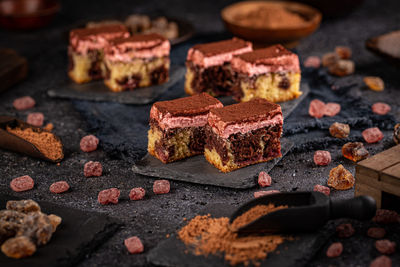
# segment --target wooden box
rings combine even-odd
[[[355,195],[370,195],[376,200],[378,208],[399,209],[400,205],[400,144],[375,155],[358,163],[356,167],[356,178]]]

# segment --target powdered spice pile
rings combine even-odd
[[[259,261],[266,258],[269,252],[276,250],[277,246],[284,242],[285,238],[281,236],[277,235],[254,236],[240,237],[233,231],[233,227],[239,227],[248,223],[270,212],[287,207],[282,206],[276,207],[273,205],[258,205],[238,217],[230,226],[228,217],[214,218],[209,215],[197,216],[194,218],[178,232],[179,238],[187,245],[193,248],[196,255],[223,254],[226,261],[233,265],[242,263],[246,265],[250,264],[259,265]]]
[[[63,152],[62,143],[57,139],[55,135],[49,132],[45,131],[35,131],[31,128],[23,129],[19,127],[12,128],[9,126],[5,129],[10,133],[19,137],[34,145],[44,156],[51,160],[55,161],[59,160],[63,158]]]
[[[248,12],[241,14],[237,14],[235,17],[236,22],[242,26],[256,28],[295,28],[300,27],[308,23],[306,20],[298,14],[292,12],[288,10],[283,6],[279,4],[273,4],[273,3],[267,6],[269,7],[264,6]]]

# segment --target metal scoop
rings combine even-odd
[[[230,219],[231,224],[236,218],[257,205],[267,205],[271,203],[276,206],[287,205],[288,208],[275,211],[267,214],[237,229],[233,229],[240,235],[256,234],[263,233],[288,233],[314,231],[324,225],[328,220],[340,218],[350,218],[360,220],[367,220],[372,218],[376,212],[376,202],[371,196],[360,196],[352,199],[336,200],[332,200],[324,194],[319,192],[291,192],[287,193],[280,193],[268,195],[250,201],[242,206],[234,212]]]

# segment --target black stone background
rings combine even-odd
[[[13,48],[28,58],[30,72],[27,80],[0,95],[0,113],[25,119],[27,114],[32,111],[44,112],[47,122],[52,122],[55,126],[54,132],[61,137],[66,149],[66,158],[59,166],[0,150],[0,192],[22,197],[51,201],[89,211],[100,211],[125,222],[125,227],[82,262],[80,266],[129,266],[146,265],[146,253],[168,234],[182,226],[184,217],[191,218],[208,203],[222,202],[237,205],[251,199],[256,188],[242,191],[185,183],[171,182],[171,194],[156,196],[151,192],[153,179],[133,174],[129,162],[119,159],[122,153],[104,153],[114,151],[124,151],[124,155],[130,158],[139,157],[143,152],[149,106],[126,106],[102,103],[94,105],[86,102],[49,99],[46,90],[65,84],[68,80],[66,73],[67,62],[66,47],[68,30],[89,20],[123,17],[134,12],[161,14],[185,18],[195,25],[198,36],[189,43],[179,45],[173,49],[174,59],[179,63],[183,62],[188,48],[192,43],[229,37],[219,17],[219,10],[233,1],[105,1],[82,1],[70,0],[62,2],[62,11],[50,27],[32,32],[15,32],[0,30],[0,46]],[[323,99],[343,99],[343,113],[356,130],[350,136],[350,140],[360,140],[360,130],[372,126],[381,126],[386,138],[378,144],[366,146],[372,155],[393,145],[391,138],[393,119],[400,121],[400,88],[399,69],[370,53],[364,47],[364,42],[367,38],[397,29],[400,24],[400,4],[396,1],[374,1],[370,0],[350,15],[340,19],[325,21],[313,35],[303,40],[297,48],[301,60],[310,55],[320,55],[333,49],[337,45],[349,45],[353,50],[353,58],[356,64],[356,74],[345,78],[334,78],[305,69],[303,78],[309,80],[312,91],[308,99],[286,120],[285,133],[297,143],[296,148],[281,161],[270,173],[274,184],[269,188],[283,191],[300,190],[311,190],[315,184],[325,184],[331,168],[340,163],[354,173],[354,165],[340,155],[340,146],[348,140],[338,141],[328,137],[327,129],[331,119],[314,120],[307,115],[308,102],[315,97]],[[345,251],[340,258],[334,260],[324,257],[326,245],[311,262],[309,266],[365,266],[378,254],[373,247],[373,241],[365,237],[366,223],[356,223],[357,235],[344,241]],[[120,187],[122,195],[120,203],[116,206],[102,206],[97,203],[97,192],[110,187]],[[35,189],[24,193],[13,193],[9,187],[10,179],[21,175],[31,175],[36,181]],[[99,150],[88,154],[79,150],[79,139],[89,132],[101,136],[102,145]],[[385,92],[374,92],[363,88],[361,79],[366,75],[376,75],[385,79],[386,87]],[[123,245],[123,240],[132,235],[137,235],[144,241],[145,253],[138,255],[129,255]],[[333,162],[328,167],[316,167],[312,162],[313,149],[325,147],[332,153]],[[104,176],[96,178],[84,178],[82,165],[89,160],[97,160],[103,162]],[[29,94],[38,102],[33,110],[17,111],[12,108],[12,99]],[[382,100],[392,106],[391,116],[377,117],[367,111],[369,104]],[[68,181],[72,187],[71,192],[61,195],[53,195],[48,190],[49,184],[62,179]],[[142,186],[149,192],[145,200],[134,202],[128,200],[128,191],[135,186]],[[123,127],[116,128],[100,119],[109,112],[119,115],[114,121],[124,121]],[[182,95],[183,91],[181,87],[169,91],[162,99],[170,99]],[[332,192],[332,198],[344,198],[353,196],[353,190]],[[399,227],[391,227],[389,238],[399,241]],[[327,82],[341,88],[334,92],[328,90]],[[117,134],[133,142],[123,144]],[[399,254],[393,258],[394,266],[400,263]],[[139,144],[143,149],[137,149],[132,143]],[[308,127],[296,127],[305,122]],[[116,150],[113,145],[121,141]]]

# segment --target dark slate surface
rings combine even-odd
[[[305,266],[314,255],[326,242],[333,234],[328,224],[327,226],[313,233],[304,233],[290,236],[293,240],[288,240],[279,245],[275,251],[268,254],[267,258],[260,262],[260,266],[270,266],[289,267],[293,266],[300,267]],[[195,256],[175,234],[161,243],[148,253],[148,261],[158,266],[183,267],[196,267],[207,266],[211,267],[226,266],[231,266],[224,259],[222,255]],[[202,210],[201,215],[211,214],[211,216],[216,218],[223,217],[228,217],[235,211],[236,207],[227,205],[223,203],[210,204]]]
[[[257,179],[258,175],[261,171],[269,172],[282,158],[277,158],[267,162],[248,166],[228,173],[223,173],[207,161],[203,155],[199,155],[179,161],[165,164],[149,154],[147,154],[142,159],[134,164],[132,168],[133,172],[139,174],[155,177],[163,178],[199,184],[219,186],[242,189],[255,187],[258,183]],[[293,146],[293,143],[287,139],[283,138],[281,140],[281,152],[283,158],[288,153]]]
[[[169,80],[165,83],[144,88],[138,88],[131,91],[117,92],[119,93],[113,92],[101,81],[96,81],[84,84],[77,84],[71,81],[69,81],[64,85],[48,91],[50,97],[96,101],[118,102],[124,104],[147,104],[152,102],[158,98],[177,82],[184,77],[185,69],[183,66],[171,66]]]
[[[119,229],[120,223],[114,219],[110,219],[106,214],[95,212],[89,212],[72,208],[68,208],[49,202],[44,201],[39,203],[42,212],[48,214],[55,214],[61,217],[62,221],[53,235],[49,243],[43,246],[38,246],[36,251],[33,256],[21,259],[14,259],[6,257],[3,253],[0,253],[0,265],[9,267],[28,266],[32,267],[49,266],[75,266],[88,253],[99,246],[103,243]],[[19,200],[9,195],[0,194],[0,209],[5,209],[8,200]]]
[[[149,250],[165,239],[166,234],[174,233],[183,224],[183,217],[191,218],[208,203],[225,203],[237,206],[253,197],[253,192],[260,189],[236,190],[171,181],[171,194],[155,196],[152,192],[152,180],[133,173],[129,164],[118,155],[104,153],[110,144],[104,141],[114,137],[117,130],[97,122],[88,123],[75,107],[79,106],[85,110],[84,101],[77,101],[72,104],[70,100],[53,99],[47,96],[47,90],[65,84],[68,80],[66,73],[67,66],[66,33],[72,26],[83,21],[96,18],[122,17],[134,12],[166,13],[171,16],[185,18],[193,22],[199,35],[191,43],[203,40],[215,40],[228,37],[219,18],[219,10],[232,1],[182,1],[176,0],[155,2],[140,0],[136,1],[122,0],[118,1],[94,0],[83,1],[65,0],[60,14],[49,28],[30,32],[11,32],[0,29],[0,46],[14,48],[29,60],[29,72],[27,80],[0,95],[0,114],[14,116],[25,119],[29,111],[17,111],[12,108],[12,102],[16,97],[31,95],[38,103],[32,111],[44,112],[46,122],[55,123],[54,132],[62,139],[66,149],[66,157],[59,166],[6,151],[0,150],[0,192],[22,197],[48,201],[88,211],[99,211],[121,220],[126,226],[91,254],[85,254],[85,258],[79,266],[146,266],[146,256]],[[366,107],[379,100],[392,105],[391,115],[400,122],[400,86],[399,71],[384,60],[367,51],[364,47],[364,42],[367,38],[397,29],[400,24],[400,7],[397,0],[380,1],[367,0],[360,8],[349,16],[340,19],[325,21],[313,35],[303,40],[297,48],[301,61],[310,55],[320,55],[334,49],[335,45],[347,45],[352,48],[356,65],[356,73],[350,77],[329,79],[335,86],[346,87],[337,94],[346,94],[354,99],[360,97]],[[331,168],[341,163],[354,174],[354,164],[341,156],[340,147],[346,140],[336,140],[329,138],[327,131],[320,131],[308,126],[307,132],[300,131],[294,135],[296,147],[269,173],[274,181],[270,188],[284,191],[311,190],[315,184],[325,184]],[[327,259],[324,255],[326,247],[321,249],[307,266],[367,266],[377,254],[371,239],[366,240],[364,229],[368,224],[355,224],[358,235],[346,241],[344,255],[337,259]],[[90,153],[79,151],[79,139],[89,133],[95,134],[104,126],[107,130],[107,138],[102,138],[100,150]],[[122,190],[120,203],[116,206],[102,206],[97,203],[97,194],[100,190],[116,186]],[[17,193],[11,191],[8,184],[12,178],[25,174],[33,176],[36,185],[33,191]],[[123,240],[132,235],[139,235],[145,246],[145,253],[138,255],[129,255],[123,245]],[[366,75],[378,75],[385,80],[386,88],[384,92],[373,92],[362,87],[362,77]],[[324,147],[331,152],[333,162],[327,167],[317,167],[312,163],[313,152],[318,146]],[[97,178],[84,178],[82,165],[89,160],[97,160],[103,163],[104,175]],[[141,120],[145,126],[149,109],[149,105],[135,107],[135,117],[125,114],[126,126]],[[48,192],[50,184],[61,179],[69,181],[72,191],[58,196]],[[380,143],[365,146],[373,154],[393,145],[391,130],[384,130],[385,138]],[[128,201],[129,189],[136,186],[143,186],[148,193],[144,201]],[[189,44],[177,45],[173,50],[181,60],[172,64],[183,64]],[[98,112],[105,114],[119,105],[99,103],[97,107],[87,106]],[[307,102],[313,97],[312,93],[308,99],[291,116],[307,117]],[[123,133],[130,138],[140,140],[143,129],[133,131],[127,126]],[[353,196],[354,190],[342,191],[332,190],[332,198],[344,198]],[[138,157],[142,152],[123,149],[124,157]],[[171,99],[178,96],[169,90],[161,99]],[[352,131],[351,138],[358,139],[361,126]],[[395,266],[400,264],[399,259],[392,255]],[[393,226],[393,231],[400,232],[399,226]],[[366,113],[365,117],[370,121],[370,114]],[[287,138],[293,138],[293,134],[287,134]],[[310,122],[318,120],[309,118]],[[369,123],[380,123],[376,120]]]

